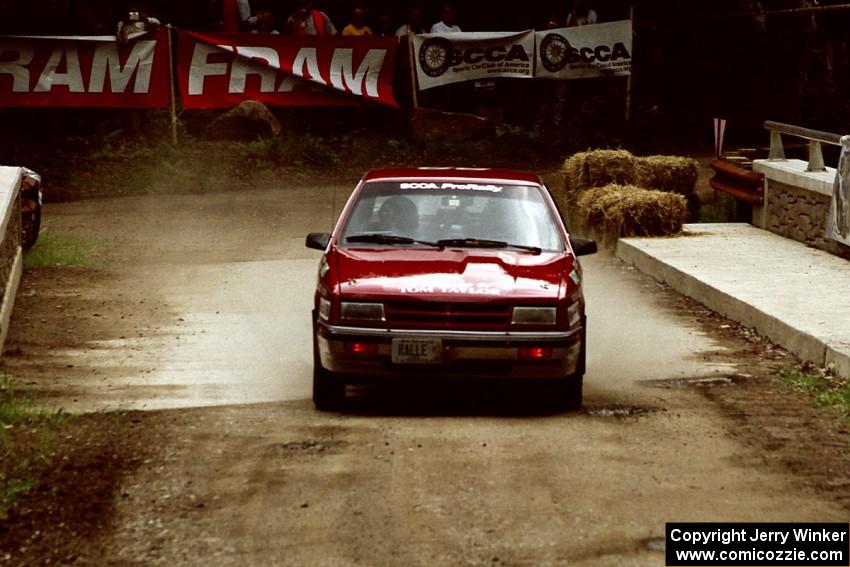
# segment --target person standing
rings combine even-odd
[[[406,37],[409,33],[418,34],[426,33],[425,32],[424,20],[422,10],[418,7],[414,7],[409,10],[407,22],[397,29],[395,35],[398,37]]]
[[[357,37],[372,36],[373,32],[371,28],[365,24],[365,10],[361,7],[353,7],[351,21],[342,31],[342,36]]]
[[[151,16],[144,12],[139,4],[135,2],[131,2],[127,7],[127,13],[117,24],[116,35],[117,41],[124,46],[133,36],[156,30],[162,25],[159,19]]]
[[[237,0],[238,13],[241,31],[250,31],[256,29],[258,25],[258,17],[252,13],[249,0]]]
[[[264,34],[279,35],[280,33],[276,28],[274,14],[269,11],[262,11],[257,14],[257,25],[256,29],[252,30],[251,33],[258,34]]]
[[[388,11],[385,10],[380,12],[377,19],[377,25],[375,29],[377,35],[383,37],[394,37],[396,28],[394,24],[394,16]]]
[[[456,15],[453,5],[447,4],[442,7],[442,19],[431,27],[431,33],[439,34],[446,33],[458,33],[463,30],[456,24]]]
[[[251,31],[257,28],[258,21],[256,16],[252,14],[249,0],[224,0],[223,31],[228,32]]]
[[[551,128],[556,135],[560,135],[562,122],[567,95],[567,80],[539,80],[539,87],[533,92],[537,98],[535,118],[531,131],[538,136],[544,135],[544,129]],[[556,13],[550,13],[545,22],[544,28],[550,30],[562,27],[562,21]]]
[[[573,27],[577,26],[590,25],[598,23],[598,17],[596,12],[591,8],[586,0],[575,0],[573,8],[567,16],[566,25],[568,27]]]
[[[326,13],[314,8],[312,0],[302,0],[297,8],[290,16],[287,21],[287,29],[290,34],[297,35],[334,36],[338,33],[334,25]]]

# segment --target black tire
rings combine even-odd
[[[560,407],[567,411],[577,411],[581,409],[583,398],[583,381],[586,365],[586,337],[584,337],[575,374],[569,376],[563,379],[558,383],[556,396]]]
[[[540,44],[541,62],[546,70],[553,73],[558,72],[566,66],[570,58],[570,54],[571,46],[567,39],[558,33],[550,33],[544,37]]]
[[[322,411],[333,411],[338,409],[343,405],[345,398],[345,383],[342,377],[323,368],[318,353],[317,341],[314,330],[313,347],[314,360],[313,367],[313,402],[317,410]]]
[[[558,393],[560,407],[567,411],[577,411],[581,409],[583,398],[583,374],[575,374],[565,379],[559,384]]]
[[[419,54],[419,61],[422,69],[429,77],[438,77],[444,74],[450,66],[454,49],[453,44],[448,39],[439,37],[426,40],[421,46]]]

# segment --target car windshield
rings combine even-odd
[[[480,248],[512,248],[536,251],[562,252],[565,248],[551,209],[543,195],[543,189],[538,186],[506,185],[486,183],[460,183],[428,180],[420,182],[370,182],[364,186],[343,230],[340,240],[341,246],[436,246]]]

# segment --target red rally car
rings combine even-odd
[[[586,346],[586,317],[578,256],[597,252],[595,242],[570,238],[550,194],[538,176],[515,171],[452,168],[380,169],[368,173],[353,192],[333,232],[309,234],[306,245],[322,252],[314,309],[314,359],[313,400],[319,410],[335,409],[345,399],[346,385],[406,377],[441,378],[512,378],[555,381],[562,406],[573,410],[581,405]]]

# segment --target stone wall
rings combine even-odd
[[[0,240],[0,288],[0,355],[8,332],[11,314],[14,306],[15,298],[20,281],[23,262],[21,244],[21,213],[20,198],[21,172],[20,168],[4,167],[0,166]]]
[[[0,305],[5,298],[5,295],[8,289],[7,283],[12,279],[15,266],[16,258],[21,245],[21,216],[20,199],[15,199],[11,205],[11,209],[5,233],[2,236],[2,243],[0,243],[0,288]]]
[[[768,180],[766,207],[766,228],[771,231],[784,237],[799,241],[811,246],[850,260],[850,248],[829,238],[826,233],[826,222],[832,197],[805,189],[798,188],[775,180]]]
[[[753,169],[765,175],[765,202],[763,207],[755,207],[753,213],[753,224],[787,238],[795,240],[843,258],[850,260],[850,247],[833,240],[827,236],[826,223],[831,201],[836,171],[831,167],[825,172],[806,172],[807,162],[792,159],[778,161],[756,160]]]

